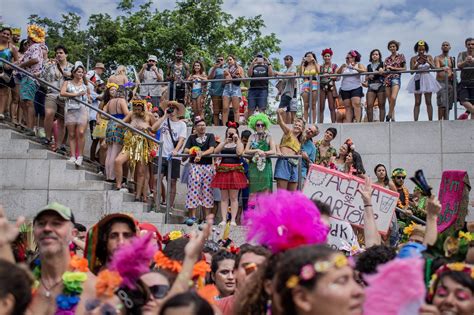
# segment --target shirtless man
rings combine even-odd
[[[62,277],[66,271],[72,271],[69,265],[71,259],[69,245],[73,239],[74,219],[71,209],[58,203],[54,202],[39,210],[33,222],[33,232],[39,251],[39,257],[41,264],[41,275],[39,279],[39,285],[31,303],[29,308],[30,314],[41,315],[53,315],[56,311],[56,297],[63,293],[64,288]],[[95,289],[96,278],[91,272],[87,272],[87,279],[83,284],[83,290],[76,310],[76,314],[84,314],[86,300],[95,298],[96,294]]]
[[[337,134],[337,129],[330,127],[325,132],[323,138],[315,143],[317,151],[316,155],[316,159],[315,163],[319,165],[326,166],[326,167],[330,164],[332,160],[337,154],[337,152],[335,148],[331,146],[331,141],[335,138]]]
[[[458,97],[461,103],[466,109],[466,114],[471,115],[471,119],[474,119],[474,69],[471,69],[474,67],[474,38],[468,38],[465,42],[467,51],[460,53],[458,57],[458,62],[457,66],[461,69],[461,81],[459,84],[459,93]],[[464,69],[469,67],[470,69]]]
[[[446,41],[444,41],[441,46],[442,53],[440,55],[436,56],[434,60],[436,68],[440,69],[444,69],[444,72],[437,72],[436,77],[437,81],[442,86],[441,90],[437,94],[438,120],[449,120],[449,112],[446,108],[446,87],[448,90],[448,98],[449,110],[451,110],[453,105],[454,99],[453,75],[454,61],[454,57],[448,55],[451,48],[450,43]],[[448,86],[446,86],[446,77],[448,77]]]

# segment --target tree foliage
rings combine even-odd
[[[90,63],[103,62],[110,66],[119,64],[134,65],[138,67],[145,62],[149,54],[157,55],[161,67],[174,58],[174,48],[181,47],[185,52],[185,59],[189,62],[200,58],[208,67],[218,54],[234,54],[243,65],[248,64],[257,52],[262,52],[267,56],[280,51],[280,41],[274,33],[263,35],[261,30],[266,26],[260,14],[252,18],[234,17],[222,9],[223,0],[185,0],[177,2],[175,9],[159,11],[152,8],[152,1],[137,6],[134,0],[122,0],[118,5],[121,14],[114,18],[107,13],[92,14],[87,20],[87,30],[80,30],[81,20],[77,14],[69,13],[62,16],[62,20],[58,22],[33,15],[29,22],[45,26],[47,30],[47,44],[51,48],[58,44],[63,44],[70,50],[69,57],[71,61],[80,60],[85,61],[89,57]]]

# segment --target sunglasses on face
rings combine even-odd
[[[156,299],[161,299],[165,297],[169,291],[170,287],[167,285],[156,285],[148,287],[152,296]]]
[[[265,125],[261,123],[257,123],[256,126],[257,127],[264,127]]]
[[[400,179],[403,180],[407,177],[404,176],[397,176],[396,178],[400,180]]]

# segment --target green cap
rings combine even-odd
[[[75,223],[73,214],[70,208],[63,205],[57,202],[52,202],[40,209],[39,209],[34,219],[34,221],[43,213],[47,211],[53,211],[57,213],[59,215],[65,220]]]

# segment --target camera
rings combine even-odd
[[[174,112],[174,108],[173,107],[169,107],[168,109],[167,107],[166,113],[170,114]]]
[[[152,67],[152,65],[151,64],[147,64],[147,71],[150,71]]]

